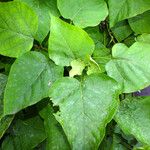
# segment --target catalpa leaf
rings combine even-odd
[[[24,53],[28,51],[32,48],[33,44],[34,37],[37,31],[38,25],[38,18],[34,11],[31,8],[24,4],[19,2],[10,2],[2,3],[1,1],[0,6],[0,54],[11,57],[18,57]]]
[[[129,19],[129,23],[133,31],[138,34],[146,33],[150,33],[149,22],[150,24],[150,11],[148,11],[135,17]]]
[[[109,8],[109,15],[110,23],[110,27],[113,27],[116,23],[125,19],[133,17],[139,14],[141,14],[146,11],[150,9],[150,1],[148,0],[120,0],[122,1],[118,0],[108,0]]]
[[[4,97],[4,113],[7,114],[13,114],[24,108],[33,104],[48,96],[48,92],[49,88],[54,81],[59,78],[63,76],[63,71],[62,67],[59,67],[55,65],[55,64],[42,54],[38,52],[28,52],[17,59],[14,64],[13,64],[8,78],[8,82],[6,86]]]
[[[59,12],[57,8],[57,0],[43,0],[45,1],[41,0],[17,0],[15,1],[20,1],[24,2],[28,5],[35,11],[38,16],[38,30],[36,35],[35,38],[36,39],[40,42],[42,42],[48,33],[50,29],[49,30],[50,24],[50,13],[57,16],[60,16]]]
[[[70,146],[69,144],[62,128],[55,118],[53,114],[54,112],[53,108],[48,104],[47,106],[43,108],[40,112],[41,117],[44,119],[44,123],[45,129],[47,136],[47,140],[46,149],[49,150],[70,150]]]
[[[123,92],[128,93],[143,89],[149,85],[150,85],[150,79],[149,75],[150,67],[150,54],[149,47],[150,49],[150,44],[140,42],[136,42],[129,48],[123,44],[116,44],[112,49],[112,53],[113,57],[106,65],[106,70],[109,76],[113,78],[122,86],[123,90]]]
[[[59,106],[60,111],[55,114],[55,116],[58,121],[62,126],[65,132],[72,147],[72,149],[76,149],[97,150],[98,147],[104,136],[105,132],[105,128],[107,124],[113,117],[118,107],[118,86],[116,82],[112,79],[102,74],[92,74],[94,75],[87,76],[84,80],[80,82],[76,79],[72,78],[63,78],[55,82],[50,89],[49,94],[55,106]]]
[[[104,21],[108,14],[108,11],[106,2],[103,0],[88,0],[88,2],[85,0],[58,0],[58,7],[60,11],[60,12],[64,18],[71,19],[75,25],[79,26],[83,28],[87,27],[88,26],[94,26],[98,25],[101,21]]]
[[[79,28],[69,24],[53,16],[51,16],[51,31],[49,41],[49,46],[48,48],[49,56],[57,65],[66,66],[70,66],[71,62],[76,59],[79,59],[86,62],[89,58],[89,57],[92,53],[94,49],[94,43],[92,40],[85,31]]]
[[[150,116],[149,118],[150,110],[150,97],[146,97],[142,98],[128,98],[121,102],[120,108],[119,109],[115,117],[115,120],[123,131],[127,134],[134,135],[136,139],[145,144],[150,145],[150,134],[149,130],[150,126]]]

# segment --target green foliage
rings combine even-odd
[[[38,25],[38,18],[34,11],[31,8],[24,4],[19,2],[8,2],[6,3],[0,3],[0,48],[0,54],[11,57],[18,57],[22,55],[24,53],[28,51],[32,48],[33,44],[34,37],[37,31]]]
[[[0,5],[0,150],[142,150],[150,150],[150,89],[145,93],[143,89],[150,86],[150,0],[38,0],[14,0],[9,2],[9,0],[1,0]]]

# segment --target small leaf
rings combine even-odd
[[[63,78],[55,82],[50,89],[49,95],[52,99],[55,106],[59,106],[60,111],[55,114],[55,116],[58,121],[62,126],[65,132],[72,147],[72,149],[76,149],[97,150],[100,143],[104,137],[106,124],[112,119],[117,109],[118,105],[118,86],[115,81],[105,75],[95,74],[88,76],[81,82],[73,78]]]
[[[59,78],[63,76],[63,71],[62,67],[59,67],[55,65],[55,64],[42,54],[38,52],[29,52],[19,57],[12,66],[8,79],[8,82],[5,90],[4,99],[4,113],[7,114],[13,114],[26,107],[36,103],[42,99],[48,96],[48,92],[49,88],[54,81]]]
[[[47,150],[70,150],[70,147],[66,137],[64,133],[62,128],[55,118],[53,114],[53,108],[49,105],[47,106],[40,111],[40,113],[41,117],[45,120],[44,121],[45,130],[47,134],[48,139],[47,137],[47,142],[46,146]]]
[[[75,25],[79,26],[83,28],[87,27],[88,26],[94,26],[98,25],[101,21],[104,21],[108,14],[108,11],[106,2],[103,0],[88,0],[88,2],[85,0],[58,0],[58,7],[60,11],[60,12],[64,18],[71,19]]]
[[[38,25],[38,18],[32,9],[26,5],[22,3],[18,2],[10,2],[2,3],[1,1],[0,6],[0,54],[3,55],[11,57],[18,57],[24,53],[28,51],[32,48],[33,44],[34,37],[37,31]]]
[[[115,117],[115,120],[123,131],[127,134],[134,135],[136,139],[144,143],[145,144],[150,145],[150,131],[149,133],[150,125],[150,116],[149,118],[150,110],[150,97],[146,97],[142,98],[132,98],[128,99],[128,98],[121,102],[120,108],[119,108],[118,112]]]
[[[94,49],[94,43],[92,40],[85,31],[79,28],[69,24],[63,21],[58,18],[54,17],[51,16],[51,32],[49,40],[49,46],[48,50],[49,52],[49,56],[57,65],[64,66],[70,66],[71,62],[76,59],[79,59],[86,62],[89,58],[89,57],[92,53]]]
[[[96,63],[98,62],[95,62],[91,57],[90,61],[91,60],[89,63],[88,70],[87,71],[87,75],[89,75],[97,73],[101,73],[102,72],[100,66]]]
[[[86,65],[85,65],[83,61],[79,60],[73,60],[71,63],[71,65],[72,69],[70,70],[69,75],[70,77],[74,77],[76,75],[82,75],[82,73]]]
[[[150,49],[150,44],[140,42],[136,42],[129,48],[123,44],[116,44],[112,49],[112,53],[113,57],[112,60],[109,61],[106,66],[106,70],[109,76],[113,78],[122,86],[124,94],[125,93],[129,93],[137,91],[142,89],[150,85],[150,78],[149,74],[150,66],[150,52],[149,47]]]

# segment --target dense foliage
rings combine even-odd
[[[150,95],[150,91],[148,87],[150,84],[150,0],[18,0],[10,1],[6,0],[0,3],[0,150],[104,150],[146,150],[150,149]],[[145,87],[148,92],[144,93]]]

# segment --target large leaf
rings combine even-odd
[[[137,0],[139,1],[135,0],[108,0],[109,7],[109,11],[110,25],[112,27],[118,22],[125,19],[133,17],[146,11],[150,9],[150,1],[148,0]]]
[[[12,131],[9,137],[9,134],[4,141],[2,147],[4,150],[8,150],[12,149],[17,150],[31,150],[37,146],[39,144],[46,139],[46,134],[44,128],[43,122],[41,118],[38,116],[37,116],[24,120],[17,119],[19,120],[17,120],[12,128]]]
[[[47,150],[69,150],[70,148],[69,144],[65,135],[62,129],[62,128],[55,118],[53,114],[54,112],[53,113],[53,108],[49,105],[47,106],[40,111],[40,114],[41,116],[44,120],[45,131],[46,131],[48,139],[47,137],[47,144],[46,146]]]
[[[94,43],[91,38],[90,38],[86,32],[78,27],[76,27],[67,23],[66,23],[58,18],[54,17],[51,17],[51,31],[49,41],[49,57],[58,65],[65,66],[69,66],[71,62],[75,59],[80,59],[86,61],[92,53],[94,49]]]
[[[57,7],[57,0],[43,0],[45,1],[41,0],[17,0],[15,1],[20,1],[24,2],[31,7],[32,7],[37,14],[39,19],[38,20],[39,23],[38,28],[37,35],[36,33],[35,39],[36,39],[41,42],[42,42],[48,33],[49,32],[50,22],[50,13],[54,15],[58,16],[60,15],[58,10]]]
[[[130,134],[135,136],[138,140],[146,144],[150,145],[150,131],[149,133],[150,125],[150,116],[149,118],[150,110],[150,97],[147,97],[143,98],[128,98],[123,101],[122,102],[119,109],[117,115],[116,113],[115,119],[120,127],[126,134]]]
[[[107,17],[108,13],[107,5],[105,1],[103,0],[69,0],[58,0],[58,7],[60,11],[60,12],[64,18],[71,19],[75,25],[79,26],[83,28],[89,26],[95,26],[97,25]]]
[[[7,56],[14,57],[18,57],[24,53],[28,51],[32,48],[33,44],[34,37],[36,33],[38,26],[38,18],[32,9],[26,5],[22,3],[18,2],[9,2],[5,3],[0,3],[0,54]]]
[[[123,44],[117,44],[112,48],[112,52],[113,58],[107,63],[106,68],[108,75],[113,78],[120,83],[123,89],[123,92],[128,93],[136,91],[144,88],[150,85],[150,75],[149,77],[150,69],[150,49],[150,44],[140,42],[136,42],[129,48]]]
[[[35,103],[48,96],[48,90],[51,85],[57,78],[62,77],[63,73],[63,69],[62,68],[55,65],[55,64],[42,54],[38,52],[29,52],[19,57],[12,66],[9,76],[7,85],[5,90],[4,99],[4,113],[7,114],[13,114],[26,107]]]
[[[150,11],[148,11],[144,13],[135,17],[129,19],[129,23],[133,31],[138,34],[146,33],[150,33],[149,22],[150,24]]]
[[[50,89],[49,95],[52,99],[55,106],[59,106],[60,111],[55,114],[55,116],[58,121],[62,126],[64,130],[73,149],[97,150],[98,147],[104,136],[106,124],[111,120],[115,113],[118,105],[118,87],[115,81],[106,76],[102,74],[101,75],[97,74],[92,74],[94,75],[87,76],[83,81],[79,82],[78,80],[71,78],[63,78],[55,82]]]

